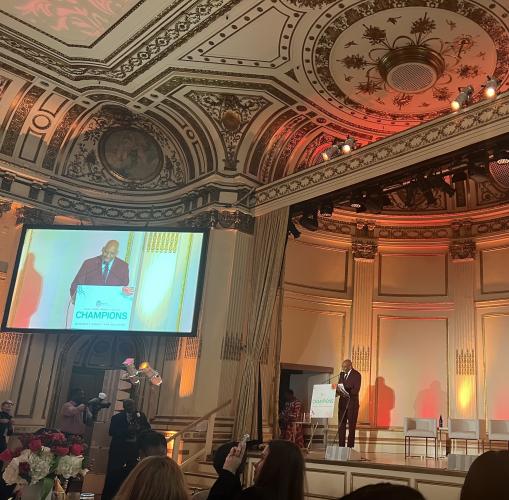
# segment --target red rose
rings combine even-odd
[[[1,453],[0,454],[0,461],[3,462],[10,462],[14,457],[13,453],[8,448]]]
[[[64,434],[60,433],[54,433],[50,435],[50,438],[54,441],[61,442],[66,441],[66,438]]]
[[[35,453],[39,452],[40,451],[42,447],[42,443],[40,439],[33,439],[29,442],[28,446],[31,451]]]
[[[57,446],[52,449],[52,450],[55,455],[60,456],[64,456],[68,455],[69,451],[69,448],[67,447]]]
[[[80,456],[83,454],[84,449],[82,445],[80,444],[72,444],[69,450],[71,455]]]

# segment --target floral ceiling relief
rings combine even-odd
[[[340,11],[338,6],[332,7],[325,17],[333,19],[327,24],[322,24],[323,18],[316,26],[316,36],[310,36],[314,58],[305,60],[306,71],[311,83],[324,98],[341,109],[361,114],[384,121],[407,120],[409,125],[433,118],[450,109],[448,104],[458,93],[458,88],[473,84],[478,96],[488,74],[506,82],[509,70],[509,33],[507,27],[492,12],[466,0],[421,0],[412,3],[413,7],[401,7],[406,3],[396,0],[385,0],[379,2],[365,1]],[[334,9],[339,11],[332,15]]]
[[[69,45],[89,45],[111,28],[138,3],[138,0],[13,0],[3,2],[2,8],[8,15],[19,19],[23,22]]]

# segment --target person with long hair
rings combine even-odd
[[[304,500],[304,460],[301,450],[292,442],[280,440],[272,440],[263,451],[261,459],[256,465],[254,481],[254,485],[236,495],[235,482],[235,474],[242,461],[245,451],[245,445],[242,441],[239,446],[233,448],[229,453],[219,477],[209,493],[208,500],[233,500],[237,499],[244,500]]]
[[[509,471],[509,451],[489,451],[476,458],[470,467],[467,474],[461,491],[460,500],[465,500],[494,499],[501,500],[509,498],[507,483]]]
[[[160,456],[152,456],[144,459],[133,469],[121,487],[114,500],[189,500],[183,474],[178,465],[173,460],[168,457]]]

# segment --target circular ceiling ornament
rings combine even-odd
[[[113,176],[121,180],[136,183],[145,183],[155,178],[161,171],[164,159],[160,146],[152,136],[144,130],[127,127],[116,127],[105,132],[100,138],[98,148],[101,162]]]
[[[388,51],[378,62],[378,71],[381,77],[392,90],[410,94],[423,92],[432,87],[442,76],[446,68],[446,63],[443,57],[439,53],[428,47],[421,47],[414,45],[408,45]]]
[[[363,0],[345,9],[336,4],[323,13],[309,33],[304,51],[314,56],[304,59],[303,65],[311,85],[331,104],[359,119],[360,125],[367,120],[383,129],[384,125],[395,120],[406,120],[408,125],[431,119],[445,112],[450,112],[450,102],[458,92],[458,88],[471,84],[478,90],[485,83],[487,75],[495,74],[498,80],[506,82],[509,72],[509,29],[500,16],[472,0],[419,0],[408,7],[409,2],[390,0],[375,2]]]

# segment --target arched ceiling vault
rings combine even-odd
[[[161,222],[214,203],[246,209],[246,193],[254,187],[297,175],[320,162],[320,152],[336,139],[352,135],[364,147],[444,116],[459,86],[474,85],[474,102],[482,100],[481,86],[489,74],[499,79],[501,92],[509,89],[509,6],[506,1],[478,0],[200,0],[167,3],[144,0],[13,0],[0,6],[0,176],[14,178],[11,196],[26,199],[30,184],[41,185],[34,203],[46,203],[54,189],[53,208],[98,219],[146,220],[152,217]],[[119,216],[118,204],[125,208]]]

